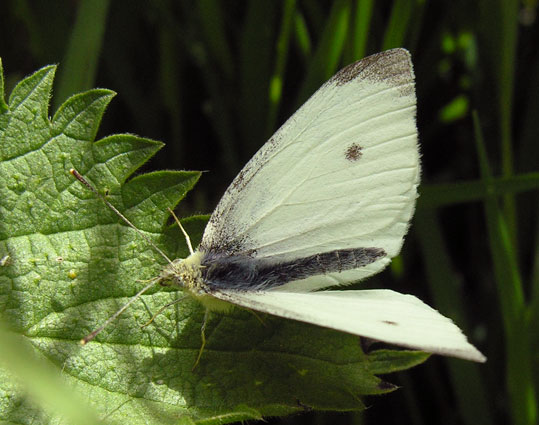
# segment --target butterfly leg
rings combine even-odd
[[[158,312],[153,315],[150,320],[143,325],[142,324],[141,329],[145,328],[146,327],[152,323],[156,317],[160,314],[167,308],[176,304],[180,302],[188,296],[186,295],[185,295],[180,298],[168,303],[159,309]]]
[[[192,370],[194,370],[198,365],[205,347],[206,343],[205,331],[209,316],[210,312],[210,310],[206,308],[203,321],[201,328],[201,346],[196,360],[193,366]]]
[[[266,327],[266,324],[260,315],[255,311],[251,309],[245,309],[247,310],[252,314],[253,314],[258,321],[265,327]]]

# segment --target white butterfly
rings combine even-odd
[[[92,190],[130,226],[149,242],[169,263],[158,278],[160,282],[179,286],[201,301],[209,310],[226,310],[236,305],[282,317],[293,319],[409,348],[481,362],[487,360],[467,339],[454,323],[415,297],[388,290],[318,290],[353,283],[381,271],[400,250],[414,210],[420,171],[415,120],[416,106],[413,69],[409,53],[403,49],[395,49],[373,55],[346,67],[329,80],[288,120],[248,163],[228,188],[210,219],[198,249],[193,251],[189,238],[183,229],[191,254],[187,259],[171,260],[97,191],[73,168],[71,173]],[[82,340],[83,344],[92,339],[154,284],[150,283],[100,327]],[[204,346],[204,321],[202,332]]]
[[[211,217],[198,249],[184,260],[174,260],[162,273],[161,280],[174,283],[189,291],[211,309],[228,308],[229,303],[278,316],[297,320],[409,348],[481,362],[487,360],[467,339],[454,323],[415,297],[388,290],[318,290],[352,283],[381,271],[400,250],[414,210],[420,175],[420,169],[415,120],[416,104],[413,70],[409,53],[403,49],[394,49],[365,58],[344,68],[326,83],[287,121],[247,164],[228,188]]]

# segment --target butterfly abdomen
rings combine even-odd
[[[284,262],[276,262],[261,258],[255,258],[245,255],[230,255],[215,253],[205,253],[202,262],[201,274],[205,285],[208,289],[261,290],[277,287],[292,281],[303,279],[314,276],[360,268],[372,263],[378,259],[387,255],[382,248],[354,248],[325,252]]]

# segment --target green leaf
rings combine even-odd
[[[7,104],[5,103],[4,94],[4,82],[3,71],[2,62],[0,58],[0,112],[4,113],[7,109]]]
[[[105,321],[151,279],[157,277],[166,261],[89,190],[71,176],[69,170],[74,167],[171,259],[188,255],[184,239],[176,224],[167,225],[167,208],[173,208],[197,182],[201,173],[168,171],[144,174],[128,180],[134,171],[162,147],[162,143],[123,133],[94,141],[105,108],[115,93],[107,90],[93,90],[70,97],[49,120],[48,104],[55,68],[46,67],[20,82],[13,91],[7,109],[0,114],[0,237],[0,318],[11,330],[0,333],[0,345],[12,344],[13,350],[0,353],[0,394],[9,396],[0,397],[0,420],[13,423],[32,419],[32,423],[84,422],[79,413],[89,409],[106,423],[153,424],[214,424],[288,414],[309,409],[340,410],[362,410],[361,395],[387,393],[395,388],[375,375],[402,370],[423,362],[429,355],[418,352],[381,350],[364,353],[357,337],[322,328],[237,309],[228,315],[212,314],[206,328],[207,344],[199,365],[192,370],[200,348],[204,310],[195,300],[186,299],[161,313],[148,327],[141,327],[162,306],[183,296],[176,288],[152,289],[85,347],[79,346],[79,340]],[[207,216],[197,216],[182,220],[195,245],[200,241]],[[49,393],[47,387],[56,394],[73,394],[64,401],[78,407],[82,399],[90,405],[79,408],[57,405],[62,398]]]

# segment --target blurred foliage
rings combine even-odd
[[[417,77],[418,121],[423,162],[423,181],[417,214],[406,241],[398,273],[387,272],[366,284],[389,287],[420,296],[457,322],[490,359],[483,365],[432,357],[427,364],[394,377],[403,387],[389,396],[364,400],[371,408],[360,414],[333,415],[310,414],[283,419],[286,423],[355,423],[536,424],[539,420],[539,200],[536,192],[539,186],[539,64],[537,2],[509,0],[452,1],[430,2],[423,0],[250,1],[94,0],[42,2],[7,0],[1,4],[0,24],[6,36],[0,38],[0,51],[6,74],[5,85],[7,94],[22,77],[49,63],[61,64],[53,103],[58,106],[69,94],[95,87],[107,87],[118,92],[101,125],[100,135],[129,131],[167,143],[165,148],[145,166],[147,170],[164,168],[209,170],[179,208],[182,215],[211,211],[231,179],[271,134],[325,79],[345,64],[385,48],[404,46],[412,52]]]

